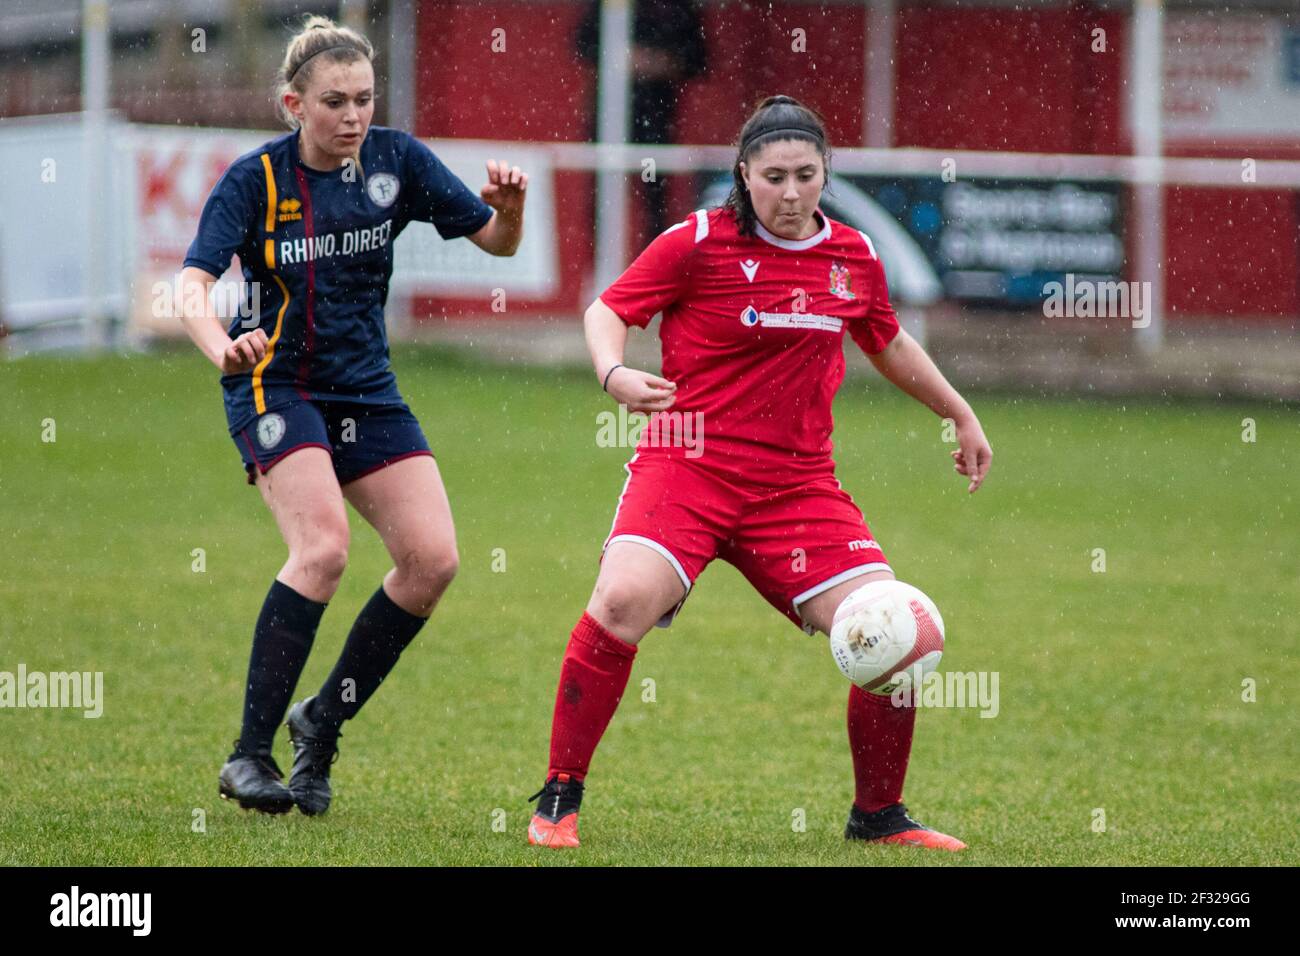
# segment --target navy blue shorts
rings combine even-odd
[[[418,421],[404,403],[379,405],[342,401],[301,400],[264,413],[232,436],[243,458],[249,484],[255,484],[256,471],[266,474],[275,464],[293,452],[307,447],[320,447],[330,452],[336,477],[341,486],[405,458],[432,454]]]

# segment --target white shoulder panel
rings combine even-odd
[[[870,239],[865,233],[860,230],[857,230],[862,237],[870,253],[873,258],[879,258]]]

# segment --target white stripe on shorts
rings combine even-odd
[[[602,547],[602,554],[608,546],[610,537],[613,533],[623,501],[629,486],[632,477],[631,466],[637,459],[639,452],[636,452],[623,467],[627,473],[627,478],[621,491],[617,502],[615,511],[610,530]]]
[[[803,592],[792,599],[792,604],[797,613],[799,605],[845,581],[873,571],[884,570],[893,570],[886,562],[874,562],[872,563],[851,568],[836,575]]]
[[[644,536],[629,534],[620,534],[607,541],[605,548],[616,542],[623,541],[638,543],[651,549],[666,559],[676,572],[688,593],[692,587],[692,583],[678,559],[669,551],[667,547],[654,540]]]
[[[796,613],[802,622],[803,616],[799,608],[801,604],[845,581],[870,572],[880,570],[892,570],[888,564],[883,562],[876,562],[846,570],[796,596],[791,602]],[[815,634],[816,628],[805,622],[802,629],[809,635]]]

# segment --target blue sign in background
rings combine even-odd
[[[1283,68],[1286,85],[1300,87],[1300,32],[1288,32],[1283,39]]]

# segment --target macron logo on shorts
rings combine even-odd
[[[859,539],[848,542],[848,549],[851,551],[880,550],[878,543],[873,539]]]

